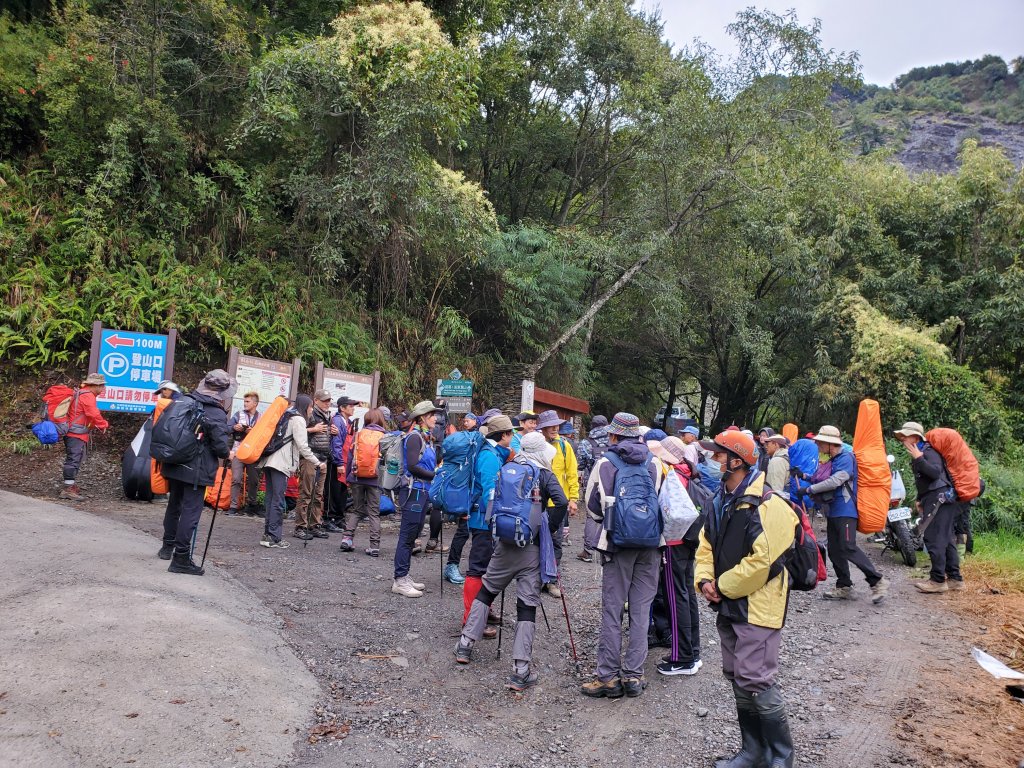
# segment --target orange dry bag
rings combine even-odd
[[[363,428],[355,435],[354,460],[354,470],[357,478],[376,478],[380,459],[380,442],[385,433],[377,430]]]
[[[799,433],[798,426],[793,423],[788,423],[782,426],[782,435],[788,439],[791,445],[799,439]]]
[[[153,459],[151,460],[150,485],[151,491],[154,495],[161,494],[165,494],[169,492],[169,487],[167,481],[160,472],[159,464]],[[155,425],[161,414],[172,401],[170,398],[161,397],[157,400],[154,411],[152,415],[153,424]]]
[[[857,463],[857,495],[858,529],[861,533],[875,533],[884,529],[890,504],[891,486],[892,480],[882,430],[879,405],[877,401],[866,399],[860,403],[853,441],[853,450]]]
[[[978,497],[981,491],[979,464],[968,445],[956,430],[948,428],[937,428],[927,432],[924,439],[942,456],[960,502],[968,502]]]
[[[269,443],[276,429],[281,418],[290,405],[288,399],[282,396],[277,396],[239,444],[236,453],[236,458],[246,464],[252,464],[260,460],[264,450]]]
[[[232,477],[231,469],[220,466],[217,470],[214,483],[206,489],[205,502],[214,509],[228,509],[230,505]]]

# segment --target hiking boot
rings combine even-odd
[[[460,639],[457,643],[454,652],[455,659],[458,664],[466,665],[471,663],[472,657],[472,646],[465,646]]]
[[[257,518],[261,518],[265,517],[265,511],[263,507],[259,505],[250,505],[245,507],[243,511],[246,516]]]
[[[631,698],[640,696],[643,692],[647,685],[646,680],[642,677],[631,677],[622,680],[622,687],[626,696]]]
[[[661,638],[654,634],[649,634],[647,642],[648,644],[648,648],[655,648],[659,647],[664,648],[671,648],[671,640]]]
[[[537,673],[528,670],[525,674],[521,675],[514,673],[507,679],[506,688],[516,692],[522,692],[537,684],[539,677]]]
[[[158,558],[162,560],[171,560],[174,550],[174,545],[172,544],[163,543],[158,553]]]
[[[193,562],[188,552],[182,553],[175,552],[172,557],[168,570],[168,572],[200,576],[204,575],[204,569]]]
[[[596,678],[595,679],[582,685],[580,690],[583,695],[593,698],[620,698],[624,695],[624,691],[622,683],[619,678],[608,681],[602,681]]]
[[[394,580],[391,592],[410,598],[416,598],[421,597],[424,593],[415,587],[409,577],[405,576]]]
[[[354,545],[353,538],[348,536],[344,536],[339,547],[340,551],[345,552],[350,552],[354,551]]]
[[[703,662],[699,660],[692,662],[674,662],[669,659],[656,666],[658,673],[667,676],[672,676],[683,675],[690,676],[695,675],[702,666]]]
[[[226,515],[234,517],[237,516],[243,516],[243,512],[236,508],[230,508],[226,511]]]
[[[486,626],[482,633],[482,639],[493,639],[497,637],[498,631],[495,627],[491,626]]]
[[[593,562],[593,558],[592,554],[584,551],[577,554],[577,559],[578,559],[584,562],[591,563]]]
[[[304,528],[296,528],[293,534],[294,537],[306,541],[311,540],[314,538],[312,533],[308,530]]]
[[[70,484],[72,485],[65,484],[62,489],[58,497],[64,499],[76,500],[80,501],[84,498],[77,484]]]
[[[873,604],[877,604],[883,601],[889,591],[890,585],[889,581],[884,577],[870,587],[871,593],[872,595],[871,600]]]
[[[416,589],[421,591],[425,591],[425,584],[412,580],[411,576],[407,576],[409,583]]]
[[[343,528],[338,525],[334,522],[330,520],[325,520],[323,524],[323,529],[329,533],[343,533]]]
[[[321,526],[317,526],[310,530],[313,538],[324,539],[329,539],[329,533]]]
[[[423,552],[423,548],[422,543],[420,539],[416,539],[411,550],[411,555],[415,555],[419,554]]]
[[[554,583],[550,583],[542,586],[542,591],[545,591],[549,595],[555,598],[559,598],[562,596],[562,592],[558,586]]]
[[[449,548],[440,546],[437,540],[431,539],[427,541],[426,550],[427,553],[431,553],[444,554],[448,552]]]
[[[926,580],[914,582],[914,585],[920,592],[928,594],[937,594],[949,591],[949,585],[945,582],[936,582],[930,579]]]
[[[462,574],[457,564],[453,563],[449,563],[445,567],[443,574],[444,579],[455,585],[459,585],[465,583],[465,578]]]
[[[493,625],[497,626],[502,624],[502,619],[498,614],[494,612],[493,607],[488,611],[487,624],[489,625]]]
[[[375,547],[369,547],[364,550],[364,553],[368,556],[376,558],[380,556],[380,549]]]
[[[278,548],[285,549],[290,547],[289,543],[280,539],[275,539],[269,534],[264,534],[260,542],[262,546],[270,548]]]
[[[853,598],[853,591],[852,587],[839,587],[837,586],[823,592],[822,597],[827,600],[845,600]]]
[[[959,580],[951,578],[948,578],[946,582],[947,588],[950,591],[961,591],[965,589],[965,582],[961,579]]]

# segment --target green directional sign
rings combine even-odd
[[[438,379],[437,384],[436,396],[441,397],[471,397],[473,393],[473,382],[465,379]]]

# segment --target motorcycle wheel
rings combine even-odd
[[[909,529],[905,521],[899,521],[890,524],[893,529],[901,555],[906,566],[911,567],[916,566],[917,559],[915,546]]]

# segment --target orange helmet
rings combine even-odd
[[[733,430],[727,430],[718,434],[712,441],[706,440],[700,441],[701,448],[712,451],[720,451],[724,450],[736,455],[749,466],[757,465],[757,459],[753,438],[741,432]]]

